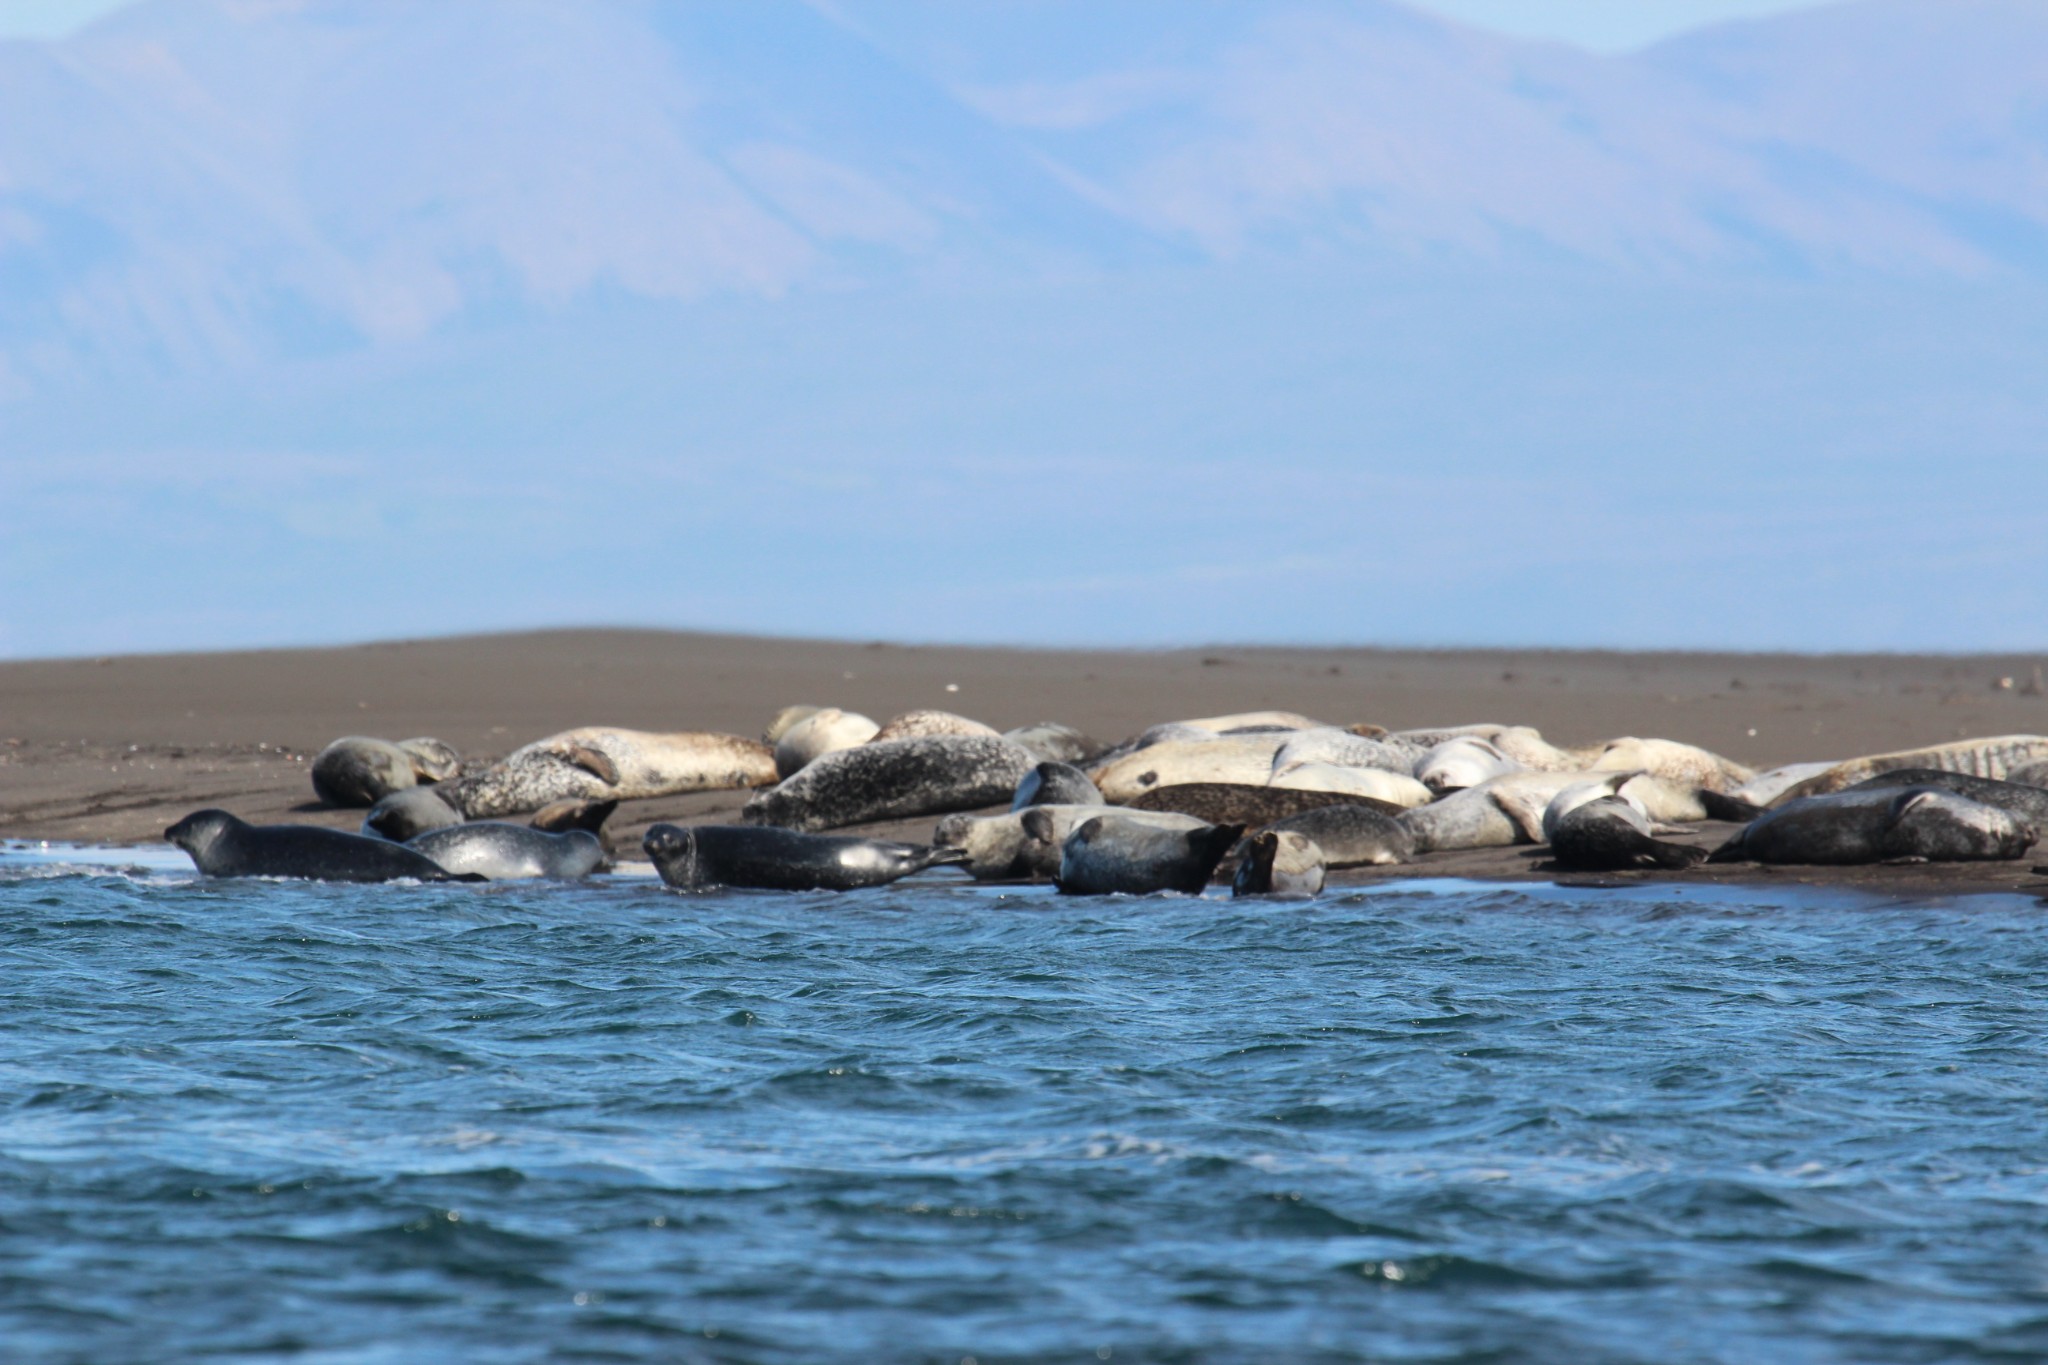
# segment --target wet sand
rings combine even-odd
[[[1551,651],[1235,648],[1134,652],[922,647],[619,630],[566,630],[309,649],[0,663],[0,837],[113,844],[159,842],[164,827],[192,809],[219,805],[255,822],[301,821],[354,830],[362,813],[319,805],[306,774],[311,756],[338,735],[439,736],[470,757],[492,757],[563,728],[600,724],[657,730],[708,729],[753,736],[787,703],[836,704],[879,719],[922,706],[953,710],[1001,728],[1056,719],[1111,742],[1161,720],[1265,708],[1293,709],[1338,724],[1368,721],[1394,729],[1492,720],[1532,725],[1557,744],[1580,744],[1627,734],[1686,740],[1757,767],[1905,748],[1974,735],[2048,732],[2048,703],[2034,656],[1824,656]],[[1855,886],[1910,895],[2039,888],[2040,849],[2018,863],[1848,869],[1698,868],[1684,879]],[[1641,873],[1598,878],[1548,872],[1540,850],[1517,848],[1431,855],[1405,868],[1342,874],[1345,882],[1416,874],[1583,883],[1636,880]],[[744,792],[625,802],[609,827],[626,852],[655,821],[732,819]],[[931,820],[858,830],[925,840]],[[1711,846],[1735,827],[1708,824],[1692,837]]]

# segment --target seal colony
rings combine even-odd
[[[1548,855],[1542,870],[1683,876],[1704,864],[1841,866],[2021,859],[2048,828],[2048,736],[2004,735],[1794,764],[1761,773],[1688,742],[1632,735],[1559,745],[1529,726],[1487,722],[1393,731],[1369,722],[1333,723],[1283,709],[1165,720],[1109,745],[1053,720],[1005,730],[955,713],[919,708],[878,721],[848,708],[798,704],[773,715],[759,740],[712,732],[579,727],[529,742],[492,761],[466,761],[439,740],[343,736],[311,768],[315,794],[332,805],[370,807],[358,836],[307,826],[248,826],[222,810],[195,813],[165,832],[208,875],[373,880],[581,879],[610,869],[605,820],[621,803],[709,791],[751,792],[735,823],[654,824],[639,849],[666,883],[685,892],[724,886],[788,891],[852,890],[928,873],[986,881],[1050,883],[1065,895],[1192,893],[1227,885],[1239,896],[1315,897],[1343,869],[1408,866],[1435,853],[1526,845]],[[925,843],[829,833],[882,821],[936,820]],[[1742,826],[1709,844],[1712,820]]]

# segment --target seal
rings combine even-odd
[[[1233,898],[1264,895],[1311,898],[1320,893],[1325,883],[1325,860],[1322,850],[1308,837],[1296,831],[1266,830],[1251,836],[1242,846],[1242,853],[1232,883]]]
[[[1020,810],[1028,806],[1047,804],[1088,805],[1100,806],[1106,804],[1100,792],[1082,770],[1063,762],[1045,761],[1040,763],[1021,779],[1012,797],[1012,810]]]
[[[1214,783],[1192,783],[1156,788],[1142,794],[1125,808],[1133,810],[1172,811],[1194,816],[1209,824],[1238,823],[1257,828],[1320,807],[1357,803],[1393,814],[1403,808],[1392,803],[1353,797],[1343,793],[1269,786]]]
[[[446,798],[470,820],[530,812],[563,799],[621,800],[767,785],[775,780],[775,758],[764,744],[730,735],[705,732],[660,733],[586,726],[528,744],[487,768],[443,785]]]
[[[393,791],[377,800],[366,813],[360,828],[362,834],[402,843],[425,831],[460,824],[463,818],[435,788],[414,786]]]
[[[1574,806],[1556,821],[1550,845],[1554,862],[1559,868],[1577,871],[1609,871],[1639,869],[1683,870],[1704,861],[1709,855],[1705,848],[1662,841],[1653,838],[1648,820],[1636,803],[1621,795],[1605,795]]]
[[[1285,736],[1285,742],[1275,753],[1272,765],[1276,770],[1302,763],[1326,763],[1349,767],[1370,767],[1411,776],[1426,750],[1387,739],[1357,735],[1351,731],[1326,727]]]
[[[1018,744],[1043,762],[1060,762],[1078,766],[1089,761],[1104,749],[1100,743],[1075,728],[1050,721],[1042,721],[1005,732],[1004,737]]]
[[[607,858],[615,854],[615,846],[604,824],[619,805],[616,800],[593,801],[569,799],[553,803],[534,814],[527,822],[532,829],[558,834],[580,829],[597,837]]]
[[[762,743],[772,749],[776,746],[784,735],[799,722],[823,709],[819,705],[797,704],[784,707],[773,717],[761,736]]]
[[[1505,775],[1450,795],[1430,805],[1405,811],[1399,818],[1413,838],[1416,853],[1545,842],[1541,820],[1551,801],[1567,788],[1590,782],[1603,782],[1612,775],[1585,771],[1555,772],[1527,771]],[[1697,793],[1679,789],[1646,776],[1637,776],[1625,784],[1654,819],[1669,822],[1692,822],[1707,818]]]
[[[1300,833],[1318,846],[1327,867],[1335,868],[1378,865],[1395,865],[1408,862],[1415,854],[1413,838],[1396,815],[1373,806],[1347,803],[1320,807],[1274,821],[1266,827],[1271,831]]]
[[[999,732],[982,723],[946,711],[923,709],[900,714],[885,723],[869,742],[940,736],[970,736],[1001,737]]]
[[[1532,727],[1485,723],[1432,729],[1396,732],[1388,736],[1389,740],[1419,746],[1427,751],[1455,739],[1472,738],[1486,741],[1507,758],[1527,769],[1537,771],[1575,771],[1589,767],[1592,754],[1586,752],[1561,749],[1550,744]]]
[[[223,810],[209,809],[191,813],[165,830],[165,839],[185,851],[202,874],[213,877],[272,877],[362,883],[412,879],[424,882],[481,881],[480,877],[450,873],[418,851],[380,839],[320,827],[291,825],[252,826]]]
[[[824,755],[781,784],[750,799],[741,812],[742,821],[751,825],[771,825],[800,830],[818,830],[872,821],[933,815],[1007,804],[1033,762],[1027,751],[998,736],[935,736],[874,742]]]
[[[820,890],[842,891],[885,885],[933,866],[962,861],[961,850],[922,847],[890,841],[810,834],[785,829],[744,826],[679,826],[663,823],[649,827],[642,846],[666,885],[689,891],[728,887],[797,891]]]
[[[367,807],[391,792],[456,777],[461,761],[453,748],[436,739],[421,737],[395,743],[365,736],[345,736],[327,745],[315,758],[309,771],[315,793],[327,804],[344,807]]]
[[[1324,763],[1302,763],[1271,772],[1266,785],[1281,788],[1339,793],[1352,798],[1366,798],[1408,808],[1429,804],[1435,795],[1413,777],[1376,768],[1356,768]]]
[[[1442,794],[1475,786],[1490,779],[1526,769],[1524,765],[1508,757],[1491,741],[1472,736],[1452,738],[1430,749],[1414,767],[1414,776],[1432,792]]]
[[[1862,757],[1841,762],[1791,787],[1780,797],[1778,802],[1841,791],[1884,772],[1907,769],[1928,769],[2001,780],[2014,768],[2048,758],[2048,737],[2021,734],[1967,740],[1926,748]]]
[[[1883,788],[1923,787],[1941,790],[2007,811],[2040,832],[2048,829],[2048,791],[2026,784],[1982,778],[1930,769],[1905,769],[1880,774],[1846,790],[1853,792]]]
[[[1758,817],[1711,854],[1709,862],[1756,862],[1770,864],[1852,865],[1891,861],[1966,861],[2018,859],[2036,841],[2036,829],[2006,811],[1952,793],[1925,787],[1879,787],[1791,799]]]
[[[1756,771],[1701,748],[1668,740],[1625,737],[1609,741],[1589,766],[1597,771],[1644,771],[1666,782],[1729,795],[1757,777]]]
[[[865,743],[874,738],[881,727],[871,719],[858,713],[848,713],[835,708],[820,708],[793,723],[775,742],[775,766],[780,777],[786,779],[823,754]]]
[[[406,846],[427,856],[451,874],[474,873],[492,881],[524,878],[579,879],[601,868],[606,860],[603,846],[595,834],[579,829],[554,834],[527,826],[497,822],[475,822],[427,831],[408,841]]]
[[[939,821],[933,833],[933,846],[958,848],[967,855],[962,867],[977,880],[1005,881],[1050,879],[1058,873],[1064,840],[1081,823],[1113,809],[1100,805],[1038,805],[1001,815],[981,816],[954,813]],[[1200,829],[1206,822],[1195,818],[1166,812],[1141,811],[1119,808],[1120,815],[1164,830]]]
[[[1220,861],[1243,833],[1242,825],[1207,825],[1191,830],[1167,830],[1133,820],[1119,811],[1096,815],[1080,824],[1064,841],[1056,885],[1063,895],[1147,895],[1163,891],[1200,895]],[[1027,817],[1047,809],[1035,808]]]
[[[1611,796],[1619,797],[1647,819],[1648,812],[1640,797],[1632,793],[1624,794],[1624,789],[1644,774],[1637,772],[1613,772],[1591,775],[1585,780],[1563,788],[1545,805],[1540,821],[1541,842],[1553,842],[1557,822],[1571,811],[1594,800]]]
[[[1265,785],[1272,772],[1273,758],[1285,742],[1284,735],[1257,735],[1212,737],[1196,740],[1170,740],[1148,746],[1089,771],[1089,775],[1108,802],[1125,805],[1155,787],[1201,783],[1226,783],[1236,785]]]

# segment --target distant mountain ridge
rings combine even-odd
[[[0,397],[109,376],[168,374],[374,345],[606,295],[685,302],[723,295],[1023,281],[1169,265],[1420,262],[1701,275],[2048,276],[2048,7],[2037,0],[1867,0],[1713,29],[1619,58],[1477,32],[1383,0],[1018,0],[969,8],[930,0],[715,0],[694,4],[552,0],[149,0],[62,42],[0,45]]]

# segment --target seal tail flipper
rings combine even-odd
[[[1748,823],[1764,813],[1766,808],[1741,798],[1719,793],[1707,788],[1699,788],[1697,796],[1709,819],[1734,823]]]
[[[1744,844],[1746,828],[1712,851],[1705,860],[1709,863],[1720,864],[1754,861],[1745,853]]]
[[[586,772],[611,786],[619,785],[620,776],[617,766],[603,751],[593,746],[575,743],[558,745],[551,751],[560,759]]]
[[[914,873],[936,866],[957,865],[969,862],[971,854],[964,848],[934,845],[925,849],[912,861],[914,865],[910,871]]]
[[[1657,840],[1650,840],[1644,854],[1650,865],[1667,870],[1685,870],[1707,860],[1710,856],[1709,851],[1702,847]]]

